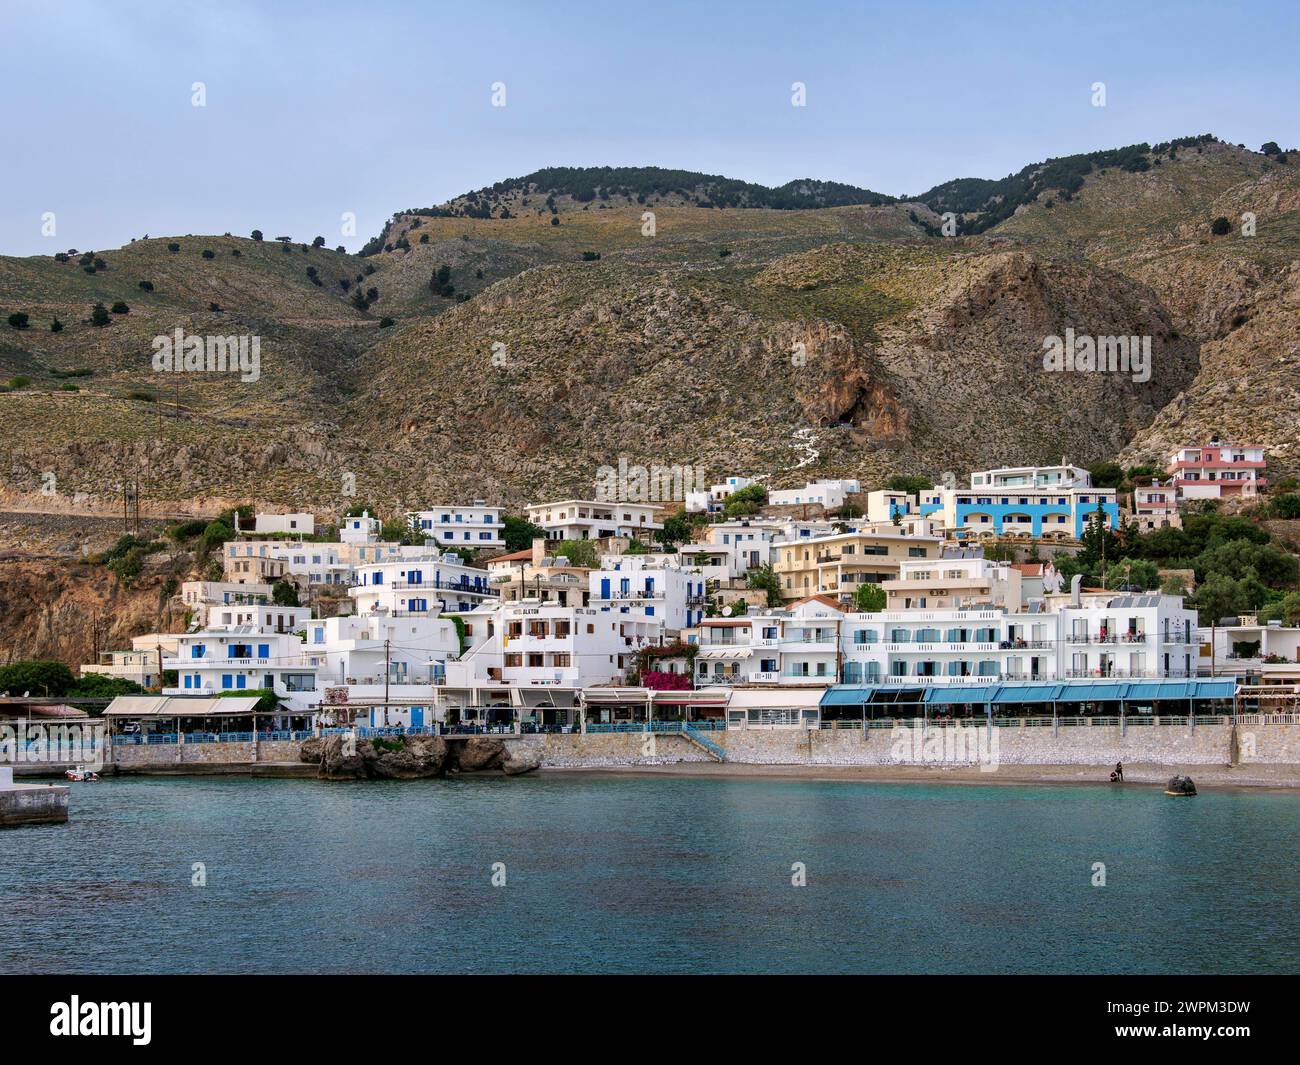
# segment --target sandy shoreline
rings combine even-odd
[[[1002,766],[988,773],[973,766],[835,766],[680,762],[671,764],[594,767],[545,767],[539,771],[547,775],[566,773],[673,777],[778,779],[794,781],[842,781],[875,783],[988,785],[1063,784],[1113,787],[1109,780],[1110,767],[1055,765]],[[1164,785],[1173,775],[1190,775],[1200,790],[1215,789],[1260,788],[1294,792],[1300,788],[1300,765],[1235,767],[1207,765],[1176,766],[1133,763],[1124,765],[1125,784],[1147,786]]]

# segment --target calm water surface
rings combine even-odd
[[[1149,788],[891,785],[758,779],[697,779],[571,775],[358,784],[287,780],[129,778],[73,787],[70,824],[0,831],[0,972],[79,972],[1298,972],[1300,963],[1300,795],[1217,791],[1178,801]],[[1107,887],[1092,887],[1092,863],[1105,862]],[[807,866],[807,887],[790,884],[795,861]],[[206,864],[207,885],[190,886],[194,862]],[[493,863],[505,863],[506,886],[492,887]]]

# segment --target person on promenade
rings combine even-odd
[[[1115,776],[1119,782],[1123,782],[1124,779],[1122,762],[1117,762],[1115,768]]]

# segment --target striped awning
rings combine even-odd
[[[751,651],[749,647],[704,647],[696,654],[697,660],[737,660],[750,657]]]

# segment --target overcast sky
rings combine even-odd
[[[1255,149],[1266,140],[1300,147],[1300,2],[1216,4],[1084,0],[1074,3],[733,1],[406,3],[367,0],[251,3],[109,0],[1,0],[0,105],[6,151],[0,161],[0,254],[115,248],[133,236],[262,231],[358,248],[394,210],[436,204],[464,191],[550,165],[661,165],[774,184],[802,176],[838,180],[892,194],[917,193],[954,176],[999,177],[1049,156],[1208,132]],[[341,213],[357,214],[357,235],[340,235]],[[807,107],[791,107],[792,83],[806,84]],[[491,106],[494,82],[505,83],[506,107]],[[1106,83],[1106,107],[1092,106],[1094,82]],[[56,235],[42,236],[42,215],[54,213]],[[195,82],[205,85],[206,107],[192,106]]]

